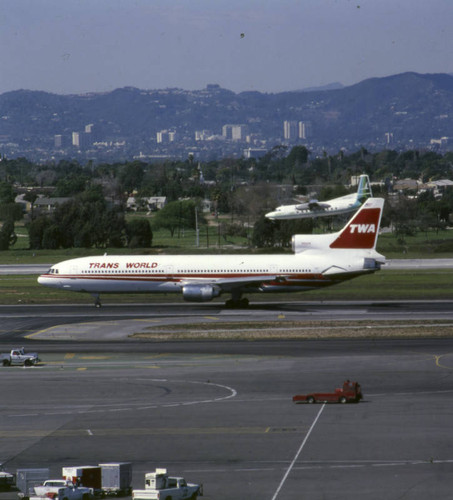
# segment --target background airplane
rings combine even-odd
[[[272,255],[178,255],[105,256],[87,257],[68,260],[55,265],[37,279],[40,284],[65,290],[91,293],[96,298],[95,305],[100,306],[99,293],[180,293],[186,301],[201,302],[209,301],[225,293],[230,293],[232,297],[225,305],[232,307],[247,307],[248,299],[241,299],[242,294],[260,292],[295,292],[324,287],[379,270],[386,259],[375,250],[384,201],[380,198],[369,198],[341,231],[329,234],[305,235],[294,235],[292,241],[294,254]]]
[[[356,211],[362,205],[364,201],[372,196],[372,192],[368,175],[361,175],[359,178],[359,183],[357,192],[337,198],[323,202],[316,200],[310,200],[310,202],[293,205],[285,205],[277,207],[274,211],[270,212],[265,215],[268,219],[278,220],[306,218],[310,218],[345,214]]]

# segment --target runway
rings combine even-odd
[[[94,464],[109,461],[132,461],[134,473],[133,486],[143,488],[144,473],[162,466],[192,482],[203,482],[206,500],[247,499],[400,499],[450,498],[453,467],[453,382],[453,339],[232,342],[148,342],[116,338],[91,340],[45,338],[38,333],[62,325],[72,327],[81,323],[105,323],[105,331],[117,329],[115,322],[206,320],[206,316],[225,319],[274,317],[277,322],[280,315],[343,318],[345,310],[362,318],[377,308],[377,317],[413,317],[415,313],[451,320],[451,302],[389,304],[351,303],[298,303],[286,308],[270,304],[248,311],[227,311],[217,305],[201,306],[108,306],[98,310],[89,306],[22,306],[0,308],[2,350],[19,342],[39,352],[43,366],[32,368],[1,368],[3,404],[0,408],[0,460],[8,471],[24,467],[50,467],[53,475],[59,477],[62,466]],[[294,405],[291,400],[293,394],[337,388],[345,378],[360,381],[366,400],[356,405]]]
[[[41,340],[55,340],[92,342],[113,341],[132,341],[130,335],[148,330],[173,325],[183,328],[191,326],[195,329],[197,324],[214,325],[218,323],[228,324],[254,322],[265,322],[283,330],[292,322],[303,321],[330,321],[340,325],[345,322],[355,321],[366,322],[392,321],[399,322],[424,322],[428,320],[442,321],[446,325],[453,324],[453,301],[313,301],[278,303],[257,303],[246,309],[233,310],[227,309],[221,303],[193,304],[149,304],[107,305],[99,309],[91,305],[30,305],[0,306],[0,342],[16,342],[16,337],[23,343],[24,339]]]

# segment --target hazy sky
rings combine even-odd
[[[236,92],[251,90],[270,92],[301,89],[338,81],[347,85],[372,77],[379,77],[409,71],[424,73],[453,72],[453,0],[102,0],[0,0],[0,92],[21,89],[43,90],[62,94],[112,90],[119,87],[130,86],[146,89],[177,87],[188,89],[202,89],[209,83],[217,83]]]

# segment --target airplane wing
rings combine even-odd
[[[330,208],[332,206],[328,203],[322,202],[320,202],[317,200],[310,200],[309,202],[297,205],[296,208],[298,210],[308,210],[306,209],[313,210],[322,210]]]
[[[257,285],[261,283],[266,283],[286,280],[285,276],[279,275],[267,275],[263,275],[242,277],[226,278],[186,278],[180,281],[180,286],[182,287],[188,285],[211,285],[219,287],[224,291],[229,291],[240,286]]]

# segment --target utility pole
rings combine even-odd
[[[198,249],[199,245],[199,236],[198,219],[198,214],[197,207],[195,207],[195,213],[196,237],[196,246]]]

